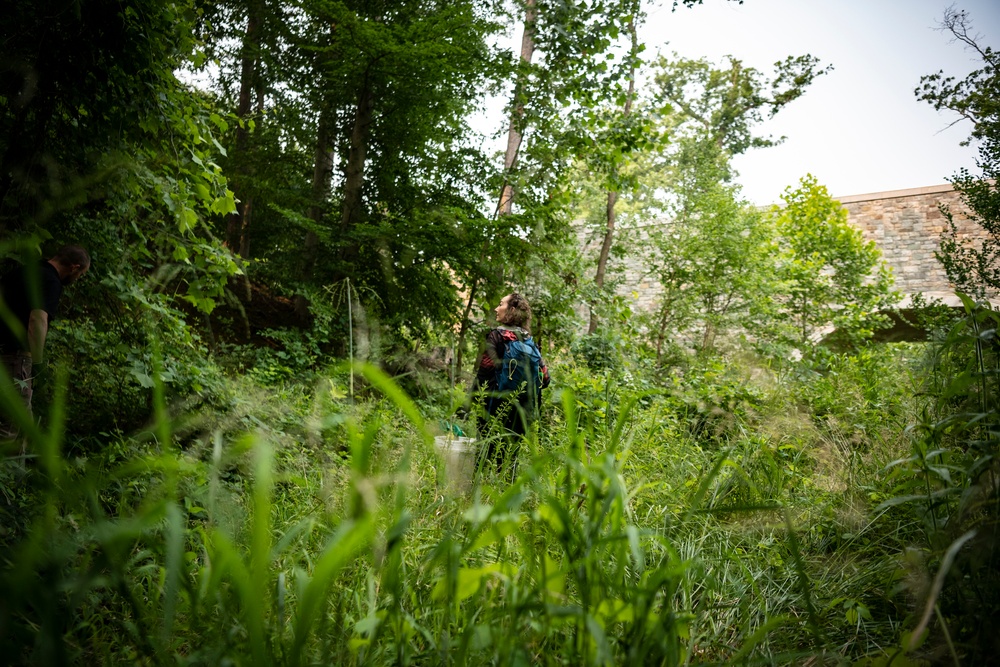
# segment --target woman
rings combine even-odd
[[[531,312],[527,299],[518,293],[512,293],[503,297],[495,310],[498,326],[487,333],[484,352],[480,358],[472,389],[475,396],[480,399],[485,413],[510,434],[523,435],[536,416],[540,398],[540,389],[549,386],[548,370],[529,332]],[[516,447],[505,447],[509,452],[498,451],[496,438],[490,440],[487,457],[499,464],[503,458],[515,458]],[[513,371],[518,365],[529,370],[517,391],[506,391],[505,380],[510,380]],[[489,419],[481,419],[479,425],[481,435],[490,428]]]

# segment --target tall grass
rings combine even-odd
[[[580,418],[578,397],[564,390],[544,426],[524,443],[516,477],[485,469],[468,495],[449,493],[431,428],[410,398],[376,368],[359,367],[371,395],[365,404],[315,403],[310,418],[342,447],[343,457],[276,433],[209,432],[202,447],[180,446],[161,389],[154,396],[156,418],[146,434],[129,442],[126,462],[96,457],[82,463],[61,456],[58,399],[47,431],[22,420],[37,460],[16,489],[6,460],[2,474],[6,495],[27,499],[32,519],[4,534],[4,566],[0,583],[0,651],[14,663],[267,664],[601,665],[624,664],[833,664],[887,653],[908,610],[897,610],[889,592],[894,539],[886,542],[887,514],[870,515],[875,499],[850,494],[867,518],[847,525],[831,507],[842,507],[844,495],[811,487],[815,441],[765,436],[748,417],[702,444],[668,396],[626,395],[599,428]],[[844,457],[853,483],[878,489],[877,473],[857,458]],[[17,397],[0,395],[5,409],[17,412]]]

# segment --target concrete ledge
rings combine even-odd
[[[904,189],[873,193],[845,196],[832,198],[843,204],[862,202],[923,195],[950,192],[954,190],[953,186],[948,183],[943,184],[928,186],[918,188]]]

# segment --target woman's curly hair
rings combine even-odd
[[[500,323],[506,326],[518,327],[528,330],[531,319],[531,309],[527,299],[523,296],[515,292],[507,295],[507,308]]]

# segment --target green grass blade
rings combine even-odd
[[[372,539],[374,525],[369,517],[357,522],[349,522],[341,526],[327,546],[316,565],[312,576],[299,601],[294,628],[294,638],[288,663],[294,667],[302,664],[302,654],[310,632],[317,625],[323,602],[335,575]]]
[[[184,518],[176,502],[168,502],[166,509],[165,546],[165,571],[160,644],[161,642],[161,651],[168,651],[174,623],[179,589],[183,572],[184,534]]]
[[[250,598],[244,601],[249,619],[251,635],[251,646],[256,664],[262,665],[270,663],[264,641],[264,627],[266,603],[270,589],[270,568],[272,547],[271,524],[271,503],[273,487],[272,450],[264,440],[256,442],[255,475],[253,490],[253,514],[251,532],[250,565]]]

